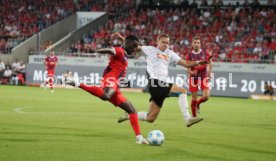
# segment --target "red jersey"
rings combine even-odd
[[[194,53],[193,51],[187,55],[186,60],[188,61],[192,61],[207,60],[207,62],[210,56],[210,54],[205,50],[200,50],[200,52],[198,53]],[[203,78],[207,76],[207,65],[197,65],[199,66],[192,67],[191,70],[197,70],[197,75],[191,77],[198,78],[200,77]]]
[[[126,73],[128,65],[127,56],[126,52],[123,48],[119,47],[113,47],[115,50],[115,55],[112,55],[109,60],[109,63],[103,74],[104,78],[107,75],[112,73],[112,77],[121,78],[119,77],[123,77],[127,74]]]
[[[47,70],[53,70],[56,66],[57,61],[58,63],[58,58],[55,56],[47,56],[45,59],[46,64],[47,68]]]

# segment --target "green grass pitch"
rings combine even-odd
[[[163,108],[156,122],[152,123],[140,122],[141,130],[145,137],[150,130],[159,129],[165,134],[165,143],[161,146],[136,145],[134,135],[129,122],[118,124],[117,120],[124,112],[110,104],[102,101],[81,90],[56,89],[53,94],[48,90],[35,87],[24,87],[0,86],[0,161],[124,161],[237,161],[276,161],[276,102],[270,101],[256,101],[245,99],[212,97],[207,103],[202,105],[200,117],[204,117],[204,121],[189,128],[185,127],[181,114],[178,108],[177,98],[170,98],[166,100]],[[138,110],[147,110],[149,94],[125,93]]]

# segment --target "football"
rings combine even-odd
[[[159,146],[163,144],[165,138],[163,132],[162,132],[159,130],[153,130],[148,133],[148,137],[147,138],[150,145],[154,145]]]

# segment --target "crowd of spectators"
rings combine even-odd
[[[167,10],[150,9],[130,10],[129,15],[125,16],[118,16],[116,20],[112,19],[104,26],[100,27],[98,31],[86,36],[72,45],[69,50],[72,53],[81,53],[90,52],[90,48],[100,48],[115,45],[121,43],[109,36],[115,32],[119,32],[124,35],[133,34],[137,35],[141,40],[142,44],[155,45],[156,36],[161,33],[168,33],[171,38],[171,44],[170,48],[177,52],[181,57],[185,58],[187,53],[191,51],[191,40],[194,35],[200,36],[202,41],[202,47],[209,51],[217,61],[234,62],[273,62],[276,50],[276,14],[275,9],[263,9],[248,7],[241,7],[231,6],[223,9],[218,7],[201,9],[193,8],[179,8]],[[222,1],[217,1],[217,5],[221,5]],[[256,6],[258,1],[253,2]],[[207,5],[203,0],[202,4]]]
[[[276,48],[276,16],[275,9],[252,7],[260,5],[259,0],[254,0],[251,4],[246,0],[239,6],[235,5],[226,7],[219,7],[226,2],[221,0],[213,0],[210,4],[205,0],[203,0],[199,3],[191,2],[184,0],[178,0],[172,1],[174,5],[185,6],[197,6],[195,7],[177,7],[173,9],[160,9],[138,8],[135,0],[59,0],[55,1],[35,0],[0,0],[0,51],[10,52],[12,48],[32,35],[76,11],[104,11],[109,13],[109,20],[107,24],[100,27],[97,31],[85,36],[80,40],[71,45],[68,50],[72,53],[83,53],[90,52],[91,49],[111,46],[121,44],[109,36],[113,33],[118,32],[124,35],[133,34],[137,35],[141,40],[142,44],[153,45],[158,34],[163,33],[168,33],[171,38],[171,44],[170,48],[177,52],[181,57],[185,58],[186,54],[191,51],[191,40],[194,35],[200,36],[202,41],[202,47],[212,53],[213,57],[219,61],[242,62],[252,62],[269,61],[274,59]],[[156,2],[153,0],[141,0],[140,2],[144,5]],[[275,5],[273,0],[268,0],[266,5]],[[49,44],[45,44],[45,49],[53,43],[49,39]],[[198,6],[206,6],[199,10]],[[213,5],[209,9],[208,5]]]
[[[8,63],[5,64],[5,63],[0,60],[0,84],[18,85],[20,84],[22,85],[26,84],[25,83],[26,74],[25,76],[26,65],[22,62],[24,61],[18,61],[20,60],[16,59],[15,60],[12,64]]]
[[[37,0],[0,0],[0,52],[9,53],[13,47],[17,46],[20,43],[34,34],[44,29],[63,18],[73,13],[77,10],[76,5],[72,0],[57,0],[53,1]]]

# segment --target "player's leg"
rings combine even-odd
[[[202,95],[202,96],[197,102],[197,107],[199,111],[200,108],[200,104],[204,102],[208,101],[210,94],[208,79],[210,79],[206,77],[206,79],[205,77],[201,83]]]
[[[197,101],[197,105],[198,111],[200,108],[200,104],[205,102],[209,100],[210,92],[210,90],[208,89],[204,89],[202,92],[202,97]]]
[[[197,116],[197,109],[198,111],[197,102],[197,92],[191,92],[192,99],[191,104],[191,106],[192,116],[195,117]]]
[[[150,100],[149,101],[149,108],[148,112],[144,111],[138,112],[138,119],[141,121],[146,121],[151,123],[155,121],[159,114],[164,101],[166,97],[169,93],[171,86],[163,87],[162,87],[158,84],[158,80],[150,80],[149,88],[149,92],[151,96]],[[118,119],[118,123],[122,122],[128,119],[128,115],[124,115]]]
[[[169,95],[172,85],[158,80],[156,79],[149,79],[149,92],[151,96],[150,101],[150,106],[148,112],[143,112],[145,111],[139,112],[138,113],[138,119],[144,121],[148,121],[146,122],[152,123],[156,120],[160,112],[164,102],[165,98]]]
[[[141,135],[139,122],[138,121],[138,117],[136,111],[134,107],[130,101],[125,98],[118,88],[117,90],[114,94],[109,100],[110,102],[116,106],[117,106],[124,110],[128,115],[129,120],[133,130],[136,136],[136,142],[139,144],[148,144],[147,140]]]
[[[101,87],[95,86],[86,85],[82,83],[79,85],[79,89],[80,88],[97,97],[103,100],[108,100],[112,97],[115,92],[114,88],[108,87],[103,87],[105,88]]]
[[[184,88],[178,87],[178,86],[174,84],[171,89],[170,92],[171,93],[179,93],[178,100],[178,102],[180,110],[182,113],[185,121],[188,121],[191,117],[189,111],[187,96],[187,92]]]
[[[172,93],[179,93],[179,97],[178,101],[180,110],[181,111],[187,127],[191,127],[190,126],[199,122],[203,120],[202,118],[193,117],[193,118],[190,116],[188,104],[187,95],[187,91],[183,88],[176,86],[178,85],[173,85],[170,91]]]
[[[46,80],[50,87],[51,91],[52,92],[53,92],[53,88],[54,76],[54,70],[48,70],[47,73],[47,80]]]
[[[101,85],[100,87],[96,86],[83,84],[84,83],[77,84],[75,81],[71,80],[65,83],[73,86],[78,87],[97,97],[102,99],[103,100],[109,100],[114,94],[116,92],[117,84],[116,80],[108,80],[107,82],[107,78],[104,78],[101,83]]]
[[[153,99],[149,104],[150,107],[149,108],[148,112],[138,112],[138,114],[139,120],[143,120],[149,122],[149,123],[153,123],[157,118],[161,110],[162,104],[164,103],[156,103]],[[160,106],[161,104],[161,108]]]
[[[196,112],[197,114],[197,100],[198,84],[198,80],[196,79],[194,79],[190,77],[189,80],[189,90],[191,93],[192,98],[191,105],[191,109],[193,117],[196,117],[197,116]]]

